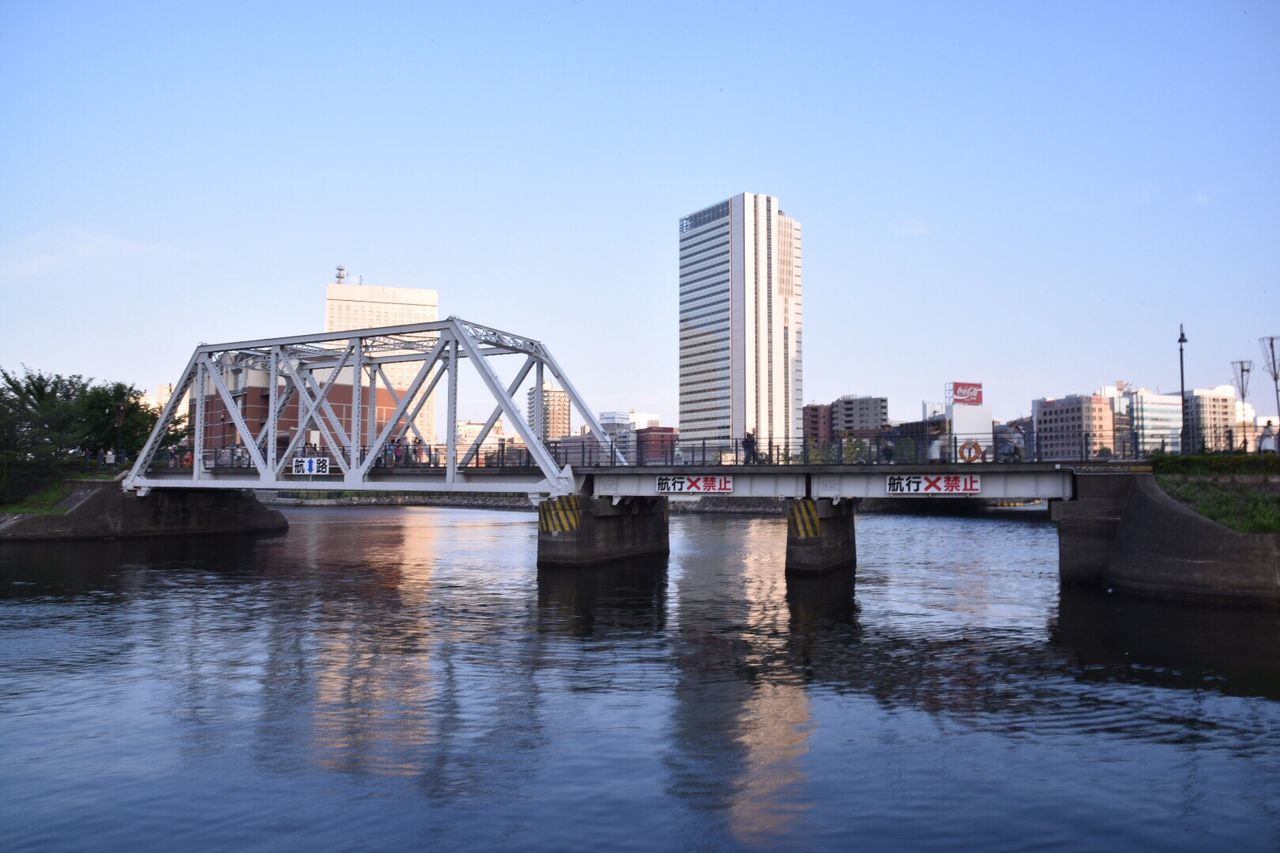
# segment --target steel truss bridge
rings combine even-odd
[[[528,494],[532,500],[578,494],[625,499],[700,491],[699,479],[715,478],[716,493],[732,496],[845,500],[866,497],[979,497],[1001,499],[1071,499],[1073,473],[1055,464],[861,464],[816,464],[798,448],[747,464],[737,445],[709,449],[704,442],[690,448],[677,465],[673,443],[668,465],[637,466],[619,451],[547,347],[537,340],[453,317],[436,322],[197,346],[122,487],[143,495],[153,489],[217,489]],[[532,390],[532,423],[545,425],[544,394],[550,378],[564,390],[590,433],[570,452],[546,440],[527,422],[518,394]],[[481,382],[494,406],[474,438],[464,445],[458,439],[458,386],[464,375]],[[415,421],[437,395],[445,401],[445,441],[432,444]],[[486,442],[502,416],[521,443],[486,455]],[[181,423],[183,401],[188,399],[191,421],[186,442],[174,448],[165,441]],[[413,375],[407,386],[397,388],[387,376],[390,365],[410,365]],[[497,366],[515,367],[504,381]]]
[[[610,449],[603,428],[545,345],[536,340],[452,317],[445,321],[197,346],[124,484],[124,489],[145,492],[160,488],[495,492],[565,495],[576,491],[571,468],[558,464],[539,435],[530,427],[515,396],[532,374],[534,423],[545,423],[544,392],[548,378],[554,378],[606,453]],[[445,442],[420,477],[388,476],[382,463],[430,444],[414,421],[436,393],[446,399]],[[496,403],[478,435],[465,449],[458,445],[458,384],[467,363]],[[471,467],[497,421],[504,416],[523,442],[518,469],[499,471]],[[179,405],[189,396],[191,403],[190,445],[179,450],[161,449],[179,414]],[[386,367],[407,364],[417,369],[407,387],[398,390],[388,379]],[[494,362],[507,355],[521,362],[512,381],[502,381]],[[233,429],[231,446],[223,433],[211,442],[211,409]],[[250,392],[265,398],[258,418],[246,417]],[[393,409],[379,416],[379,400]]]

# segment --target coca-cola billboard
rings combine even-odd
[[[982,383],[952,382],[952,405],[960,405],[981,406],[983,402],[983,388]]]

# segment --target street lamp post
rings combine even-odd
[[[117,418],[116,422],[117,430],[116,452],[118,460],[123,457],[122,440],[122,434],[126,405],[123,401],[117,404]]]
[[[1180,324],[1180,332],[1178,340],[1179,346],[1180,380],[1181,402],[1180,454],[1187,454],[1187,431],[1186,427],[1187,415],[1187,404],[1185,392],[1184,345],[1188,340],[1183,329],[1184,325]]]

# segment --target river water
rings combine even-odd
[[[0,549],[0,834],[7,850],[686,849],[1276,849],[1280,844],[1280,614],[1187,607],[1097,593],[1059,594],[1056,530],[1045,523],[880,516],[858,518],[858,571],[809,580],[785,579],[783,519],[673,516],[669,560],[572,571],[537,571],[535,515],[425,508],[291,509],[288,535],[263,538],[7,546]]]

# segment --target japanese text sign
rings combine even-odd
[[[657,476],[657,494],[727,494],[733,491],[733,476],[711,475],[678,475],[674,476]]]
[[[295,475],[329,475],[329,459],[325,457],[297,457],[292,460],[291,473]]]
[[[892,497],[941,496],[959,496],[976,495],[981,493],[981,474],[929,474],[914,474],[892,475],[886,476],[886,495]]]

